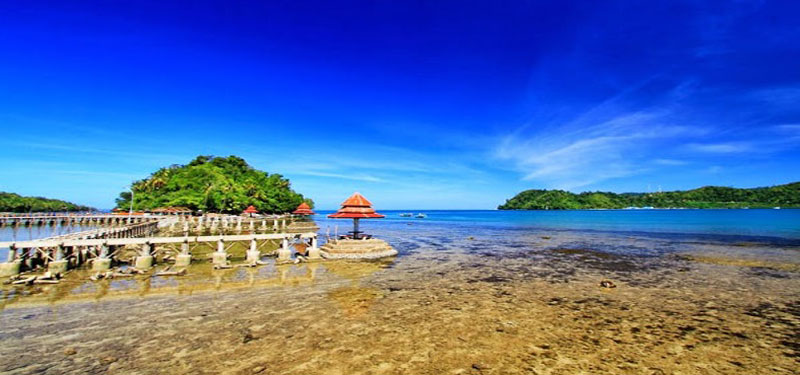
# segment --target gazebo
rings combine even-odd
[[[309,205],[304,202],[298,206],[296,210],[292,212],[292,214],[297,215],[307,216],[309,215],[313,215],[317,214],[313,212],[309,206]]]
[[[249,205],[242,213],[244,214],[248,214],[251,218],[253,216],[251,215],[258,212],[258,211],[253,205]]]
[[[394,256],[399,253],[389,245],[386,241],[368,236],[363,235],[359,230],[359,219],[382,218],[386,216],[376,213],[372,207],[372,203],[360,194],[356,192],[341,204],[341,208],[336,213],[328,215],[329,218],[346,218],[353,219],[354,223],[354,229],[351,236],[344,236],[340,238],[329,239],[320,249],[324,257],[330,259],[375,259]]]
[[[362,232],[359,231],[359,219],[383,218],[386,216],[384,215],[376,213],[372,207],[372,203],[359,193],[356,192],[342,203],[340,208],[336,213],[328,215],[328,218],[348,218],[353,219],[354,227],[352,234],[352,239],[360,239]]]

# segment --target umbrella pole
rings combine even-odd
[[[354,239],[359,239],[359,220],[358,218],[354,218]]]

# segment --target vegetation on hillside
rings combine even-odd
[[[0,212],[15,212],[19,213],[36,212],[40,212],[89,211],[94,209],[90,207],[84,206],[61,200],[38,197],[33,197],[21,196],[14,193],[0,192]]]
[[[503,210],[573,209],[615,209],[631,207],[680,208],[763,208],[767,207],[800,208],[800,182],[776,186],[744,189],[727,187],[708,186],[686,191],[676,191],[653,193],[627,193],[619,194],[608,192],[585,192],[577,194],[561,190],[528,190],[521,192],[497,208]]]
[[[250,205],[254,205],[260,212],[279,213],[291,211],[304,201],[313,207],[312,201],[293,191],[290,187],[290,182],[279,174],[270,174],[252,168],[242,158],[235,156],[223,157],[199,156],[186,165],[173,165],[160,169],[152,174],[149,178],[133,182],[133,210],[145,210],[163,207],[182,207],[209,212],[239,213]],[[116,201],[117,208],[126,210],[130,207],[131,191],[124,191]]]

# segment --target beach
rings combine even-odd
[[[401,255],[387,260],[362,262],[334,261],[216,271],[205,265],[192,265],[188,276],[130,280],[94,284],[70,274],[65,285],[44,286],[30,295],[9,295],[6,288],[0,322],[0,372],[14,374],[108,373],[351,374],[565,374],[588,373],[658,374],[796,374],[800,356],[800,241],[790,236],[745,236],[728,233],[679,234],[669,231],[572,230],[545,228],[503,220],[491,223],[455,219],[439,220],[431,213],[432,221],[395,219],[366,223],[367,231],[387,240]],[[333,222],[320,220],[321,234]],[[614,288],[599,285],[609,280]]]

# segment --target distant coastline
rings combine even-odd
[[[691,190],[648,193],[583,192],[578,194],[560,190],[548,190],[534,189],[521,192],[498,207],[499,210],[570,210],[593,209],[729,209],[764,208],[800,208],[800,182],[768,187],[750,188],[739,188],[708,186]]]
[[[12,212],[16,213],[35,212],[53,212],[66,211],[70,212],[79,211],[96,211],[91,207],[80,205],[62,200],[40,197],[22,196],[16,193],[0,192],[0,212]]]

